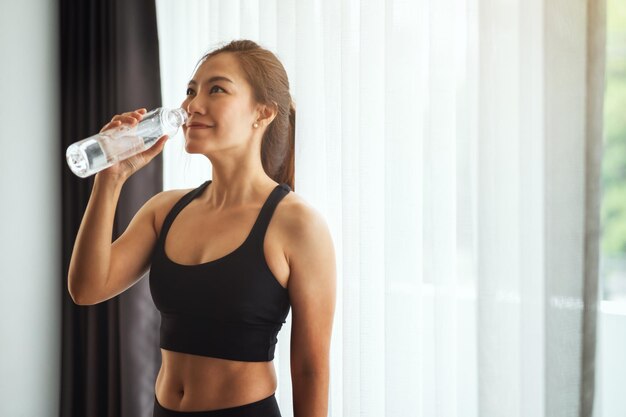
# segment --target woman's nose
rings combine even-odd
[[[186,100],[186,105],[185,107],[184,102],[182,107],[186,110],[188,114],[199,113],[203,113],[204,111],[204,107],[200,100],[196,97],[193,97]]]

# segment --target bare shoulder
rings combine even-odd
[[[160,233],[161,227],[166,216],[175,204],[186,194],[195,188],[189,188],[187,189],[175,189],[159,192],[150,199],[151,209],[154,216],[154,227],[157,237]]]
[[[330,233],[326,220],[320,211],[302,197],[294,192],[291,192],[286,195],[281,203],[277,206],[275,216],[277,217],[285,255],[288,262],[296,256],[304,254],[302,250],[306,247],[310,248],[315,246],[315,241],[320,242],[319,238],[327,244],[329,243]]]
[[[287,234],[291,235],[300,231],[302,227],[308,224],[313,220],[319,221],[323,221],[323,217],[319,211],[311,204],[302,197],[294,192],[289,192],[283,199],[276,209],[275,214],[281,226],[282,231]]]

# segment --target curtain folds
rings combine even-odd
[[[67,289],[67,272],[75,238],[93,186],[93,177],[82,179],[75,176],[64,163],[62,167],[63,290],[62,381],[60,415],[64,417],[103,416],[151,416],[155,380],[160,360],[158,345],[158,316],[150,297],[146,279],[118,297],[94,306],[78,306],[73,303]],[[112,1],[92,0],[60,0],[61,35],[61,142],[58,156],[65,161],[65,150],[71,143],[96,133],[116,114],[144,107],[150,109],[161,105],[159,54],[155,5],[153,0]],[[144,202],[162,189],[162,157],[158,156],[125,183],[118,203],[113,230],[113,241],[121,235],[134,215]]]
[[[593,409],[598,267],[599,181],[602,123],[605,1],[531,0],[492,1],[486,0],[315,0],[157,1],[164,104],[179,105],[194,66],[203,53],[235,38],[251,38],[276,53],[287,69],[297,109],[296,178],[298,193],[324,213],[333,234],[338,262],[338,295],[331,355],[330,416],[520,417],[589,415]],[[164,188],[190,188],[209,178],[211,170],[206,157],[185,155],[183,137],[173,137],[164,151]],[[280,335],[275,362],[279,380],[278,397],[284,416],[292,416],[289,364],[290,315]]]

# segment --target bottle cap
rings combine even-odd
[[[171,130],[175,132],[182,125],[186,122],[188,118],[188,114],[184,109],[180,108],[173,109],[164,109],[163,120],[168,126]]]

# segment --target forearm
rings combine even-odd
[[[96,175],[89,201],[78,231],[71,258],[68,273],[68,289],[74,301],[79,303],[88,302],[90,297],[97,293],[98,289],[103,287],[107,278],[110,264],[112,232],[116,207],[124,181],[114,180]]]
[[[296,374],[292,375],[293,403],[293,413],[294,417],[328,417],[329,373],[318,373],[316,374],[306,374],[302,375]]]

